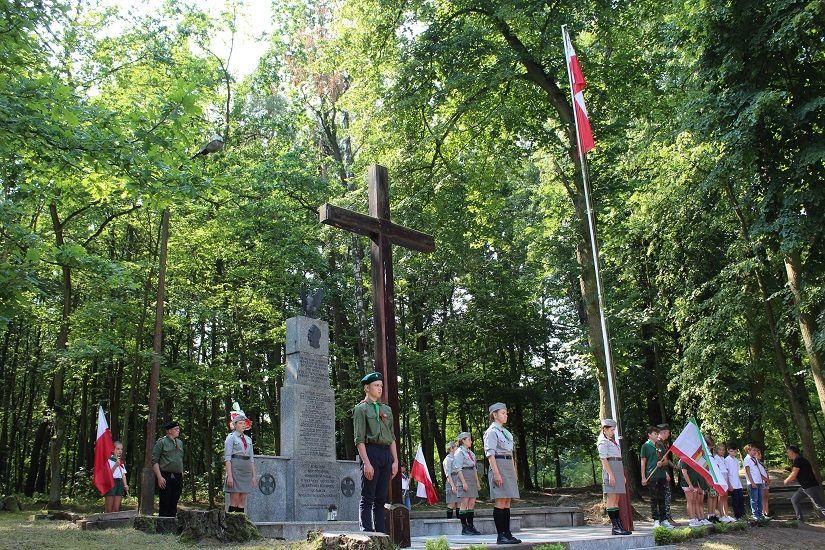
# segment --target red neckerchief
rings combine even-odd
[[[245,437],[243,433],[241,435],[241,439],[245,452],[247,449],[247,442],[245,441]]]

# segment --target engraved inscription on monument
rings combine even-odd
[[[321,512],[319,519],[325,517],[328,507],[338,503],[337,487],[339,483],[338,472],[330,467],[328,463],[317,463],[307,462],[299,463],[300,467],[296,468],[295,491],[297,509],[310,510]]]
[[[298,399],[295,405],[295,412],[297,419],[297,430],[300,435],[301,443],[295,447],[295,456],[322,457],[334,459],[335,455],[335,439],[334,404],[330,403],[330,391],[306,387],[302,387],[298,394]]]
[[[287,356],[287,377],[286,382],[318,387],[330,387],[329,376],[329,358],[325,356],[309,353],[302,352],[293,354]]]

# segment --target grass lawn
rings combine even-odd
[[[98,531],[83,531],[76,525],[67,521],[34,520],[35,512],[28,511],[19,513],[0,513],[0,547],[19,550],[64,549],[105,550],[135,548],[191,549],[192,545],[180,544],[176,535],[148,535],[130,528],[123,528]],[[221,545],[221,548],[231,549],[258,550],[277,548],[293,550],[301,550],[304,544],[295,544],[289,545],[271,540],[241,545]]]

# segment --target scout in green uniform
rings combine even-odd
[[[665,506],[665,488],[667,484],[666,471],[666,462],[659,446],[659,429],[653,425],[647,429],[648,439],[641,447],[640,452],[642,479],[642,485],[648,487],[650,494],[651,515],[654,521],[653,528],[661,526],[669,527],[665,524],[667,520]]]
[[[183,444],[179,437],[180,432],[179,423],[173,421],[165,424],[162,428],[166,431],[166,435],[158,439],[154,445],[152,452],[152,467],[155,474],[159,496],[159,510],[158,515],[164,517],[176,517],[177,507],[182,488],[183,458],[184,449]]]
[[[657,447],[660,451],[665,462],[663,468],[666,473],[665,475],[666,479],[664,495],[664,514],[665,518],[662,523],[666,527],[674,527],[674,521],[671,515],[670,507],[672,498],[671,485],[671,469],[675,467],[674,463],[669,455],[670,451],[668,440],[670,436],[670,429],[668,423],[663,423],[656,426],[659,428],[659,438],[657,443]]]
[[[377,531],[387,533],[385,525],[384,506],[387,500],[389,481],[397,475],[399,466],[393,423],[393,413],[389,406],[380,402],[383,391],[383,377],[379,372],[372,372],[361,379],[366,398],[353,408],[354,437],[362,468],[360,511],[360,527],[362,531]]]

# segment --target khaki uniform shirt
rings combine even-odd
[[[597,440],[597,447],[599,458],[607,458],[616,457],[621,458],[621,449],[617,443],[605,437],[603,433],[600,433]]]
[[[395,437],[393,425],[393,414],[391,409],[387,404],[379,403],[379,413],[377,416],[373,402],[365,400],[354,407],[353,412],[354,434],[355,444],[364,443],[364,444],[375,443],[385,445],[390,445],[395,441]]]
[[[249,456],[250,463],[254,463],[253,448],[251,438],[245,435],[242,435],[246,442],[246,449],[240,436],[237,435],[237,432],[233,431],[226,438],[225,443],[224,462],[231,461],[233,455]]]
[[[167,436],[163,436],[155,442],[152,452],[152,464],[158,464],[161,471],[179,473],[183,473],[183,456],[184,450],[183,443],[179,438],[171,439]]]
[[[483,439],[485,456],[489,457],[496,455],[513,455],[514,443],[511,433],[498,423],[493,422],[484,433]]]
[[[466,468],[476,469],[476,458],[473,452],[462,445],[456,450],[453,461],[452,471],[456,473]]]

